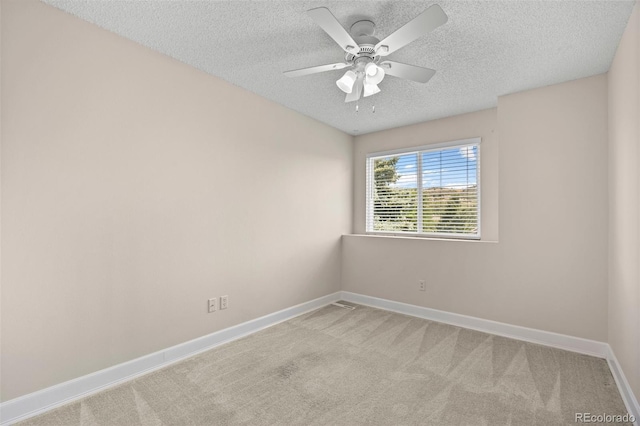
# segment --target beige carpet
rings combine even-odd
[[[574,423],[575,413],[626,414],[625,408],[608,367],[604,360],[362,306],[349,310],[331,305],[186,360],[164,369],[26,421],[23,425],[202,425],[246,424],[255,425],[369,424],[390,425],[545,425]]]

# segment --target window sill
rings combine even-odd
[[[409,235],[390,234],[380,233],[363,233],[361,234],[344,234],[343,237],[353,237],[376,238],[390,239],[411,240],[446,242],[473,243],[498,243],[498,241],[484,240],[477,238],[467,238],[463,239],[459,238],[442,238],[431,236]]]

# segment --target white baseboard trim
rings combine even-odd
[[[640,405],[634,394],[614,353],[612,348],[609,346],[609,352],[607,358],[608,364],[627,409],[628,412],[634,416],[636,420],[634,424],[637,426],[640,424]]]
[[[488,333],[553,347],[598,357],[606,359],[609,352],[607,343],[545,331],[498,322],[424,307],[343,291],[341,296],[343,300],[435,321]]]
[[[37,415],[130,380],[223,344],[240,338],[334,302],[340,299],[341,292],[336,292],[268,315],[236,325],[193,340],[117,365],[23,396],[4,402],[0,404],[0,425],[8,425]]]
[[[343,291],[340,298],[345,301],[391,311],[470,329],[561,349],[606,359],[628,412],[634,416],[636,420],[634,424],[638,426],[640,421],[640,406],[609,344],[601,342],[545,331],[498,322],[404,303]]]

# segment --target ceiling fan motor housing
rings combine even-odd
[[[348,62],[352,62],[359,58],[368,58],[377,62],[380,57],[375,54],[375,46],[378,41],[375,37],[367,36],[365,40],[361,40],[365,37],[359,37],[355,38],[355,39],[359,46],[359,50],[356,54],[348,53],[345,56],[345,60]]]
[[[345,56],[346,61],[352,63],[359,58],[368,58],[372,61],[377,62],[380,57],[375,55],[375,46],[379,43],[379,39],[373,36],[375,29],[375,25],[372,21],[366,20],[356,21],[351,27],[350,30],[354,40],[359,45],[359,50],[356,54],[348,53]]]

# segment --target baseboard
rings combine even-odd
[[[616,357],[611,347],[609,346],[609,352],[607,358],[608,363],[611,371],[626,407],[628,412],[635,417],[635,425],[638,426],[640,423],[640,405],[632,390]]]
[[[558,348],[606,359],[609,352],[607,343],[514,325],[464,315],[403,303],[344,291],[340,294],[343,300],[418,317],[497,335]]]
[[[169,365],[199,353],[240,338],[339,300],[341,293],[336,292],[244,323],[218,331],[208,335],[87,375],[29,394],[4,402],[0,404],[0,425],[6,425],[29,418],[122,383]]]
[[[610,346],[606,343],[545,331],[498,322],[409,304],[349,292],[341,291],[341,299],[350,302],[387,310],[426,319],[493,334],[579,353],[606,359],[629,414],[634,416],[636,426],[640,420],[640,408],[637,400]]]

